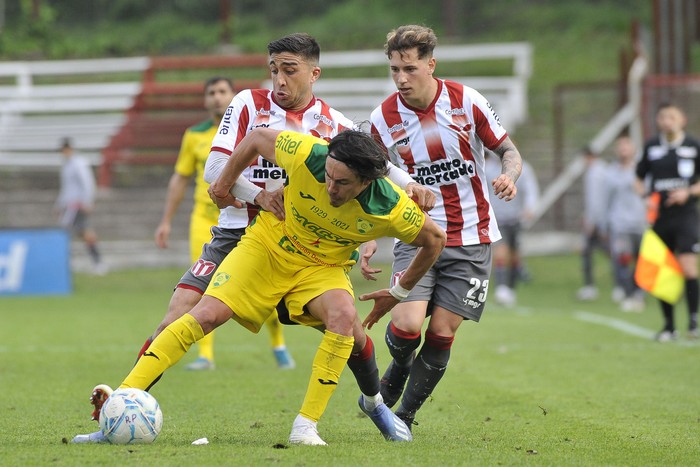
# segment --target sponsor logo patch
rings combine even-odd
[[[357,218],[356,223],[357,231],[362,234],[364,234],[368,232],[373,229],[373,224],[370,222],[366,220],[361,218]]]
[[[215,276],[212,282],[215,288],[223,285],[229,280],[231,276],[228,274],[224,272],[220,272],[215,275]]]

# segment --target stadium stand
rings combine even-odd
[[[240,74],[242,70],[252,70],[251,74],[259,78],[239,78],[233,76],[235,90],[260,86],[266,75],[267,57],[262,55],[243,55],[239,56],[161,57],[152,58],[148,68],[144,70],[141,89],[126,113],[126,119],[118,132],[114,134],[103,150],[103,158],[99,173],[99,185],[111,186],[113,173],[121,165],[171,165],[175,162],[184,130],[189,126],[206,117],[202,104],[203,81],[214,74],[230,77],[233,69],[235,74]],[[164,81],[170,75],[179,75],[198,71],[202,78],[191,82],[174,82]]]

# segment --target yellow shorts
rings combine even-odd
[[[344,289],[354,297],[351,281],[348,275],[351,266],[340,266],[328,267],[309,262],[300,263],[298,258],[290,260],[290,254],[277,245],[269,247],[257,238],[247,233],[220,265],[205,293],[222,301],[233,311],[235,320],[256,334],[280,301],[284,299],[291,320],[307,326],[316,326],[324,324],[319,320],[303,310],[304,306],[312,300],[328,290]]]
[[[218,218],[219,210],[212,202],[213,210],[208,206],[202,206],[196,203],[192,212],[190,220],[189,240],[191,260],[192,264],[198,260],[202,252],[202,246],[210,241],[212,237],[210,228],[218,224]]]

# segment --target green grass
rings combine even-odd
[[[700,416],[698,359],[700,346],[684,339],[661,345],[637,334],[651,333],[661,326],[660,312],[650,299],[643,314],[622,314],[610,300],[610,287],[605,285],[597,303],[578,303],[573,298],[580,282],[578,259],[572,256],[529,258],[534,281],[519,288],[519,307],[506,310],[490,303],[480,324],[465,323],[457,336],[446,376],[418,415],[413,444],[387,444],[356,406],[358,392],[351,374],[347,370],[318,428],[329,447],[285,447],[289,429],[305,393],[311,361],[321,335],[308,328],[287,327],[285,335],[298,367],[293,371],[276,370],[264,329],[259,337],[230,322],[216,334],[217,371],[190,374],[182,366],[195,358],[193,351],[169,371],[153,391],[162,406],[165,421],[162,433],[154,444],[141,446],[65,445],[60,439],[97,429],[89,419],[88,392],[97,383],[117,385],[130,369],[135,353],[163,315],[173,286],[182,271],[174,269],[115,272],[105,277],[75,276],[75,293],[68,297],[0,298],[0,465],[14,465],[410,465],[697,465]],[[369,332],[375,341],[380,368],[385,369],[389,356],[382,339],[385,320]],[[358,293],[381,284],[368,284],[355,276]],[[609,283],[604,264],[598,263],[600,284]],[[684,305],[676,311],[679,324],[687,322]],[[207,436],[208,446],[191,446],[192,440]],[[369,309],[362,303],[359,312],[364,316]],[[591,316],[604,322],[592,323]]]

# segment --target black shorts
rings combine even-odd
[[[672,252],[680,254],[687,253],[694,253],[696,254],[700,252],[700,243],[699,245],[700,231],[697,212],[695,215],[687,215],[683,217],[659,218],[652,228],[669,248]]]
[[[69,229],[76,235],[82,236],[86,230],[90,229],[90,213],[82,209],[76,209],[68,207],[65,210],[60,221],[61,226],[66,229]]]
[[[522,230],[520,223],[508,224],[500,224],[499,222],[498,226],[501,233],[502,239],[498,241],[505,244],[513,251],[519,251],[520,245],[520,234]]]

